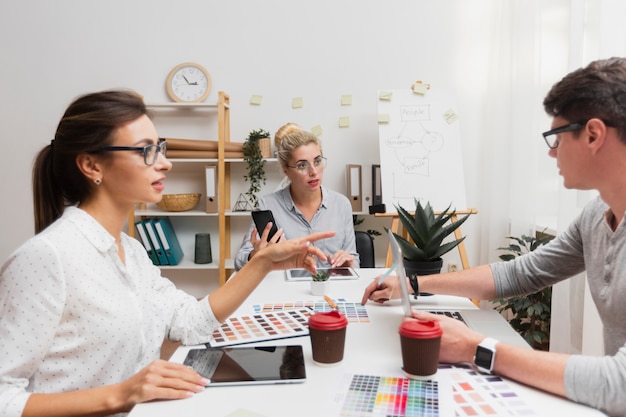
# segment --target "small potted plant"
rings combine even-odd
[[[534,349],[543,350],[549,350],[549,341],[550,331],[552,287],[547,287],[533,294],[521,296],[515,296],[504,299],[497,299],[493,301],[496,305],[495,309],[505,316],[511,325]],[[512,241],[507,247],[501,247],[497,249],[507,251],[498,257],[505,262],[532,251],[549,242],[554,236],[544,234],[540,237],[535,237],[524,235],[520,237],[508,236],[507,238]]]
[[[468,218],[469,214],[453,222],[452,217],[456,214],[456,210],[450,210],[451,204],[437,215],[428,201],[424,207],[421,202],[415,199],[415,211],[413,215],[398,204],[396,207],[400,220],[409,237],[410,241],[395,233],[404,258],[404,266],[411,285],[416,295],[418,294],[417,276],[440,273],[443,263],[442,256],[456,247],[463,241],[465,237],[444,243],[444,240],[463,224]]]
[[[256,195],[261,189],[261,186],[266,183],[266,177],[264,169],[265,161],[263,154],[259,145],[259,141],[267,139],[269,140],[270,136],[269,132],[259,129],[250,132],[243,145],[243,151],[244,159],[247,164],[248,173],[244,176],[244,180],[249,181],[250,185],[246,193],[253,208],[257,207],[258,199]]]
[[[324,295],[327,289],[327,285],[330,275],[328,271],[318,271],[317,273],[312,275],[311,287],[311,291],[313,295]]]

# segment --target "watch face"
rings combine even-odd
[[[493,351],[482,346],[478,346],[476,351],[475,360],[474,358],[475,363],[478,367],[486,369],[491,370],[492,365]]]
[[[211,81],[207,71],[197,64],[181,64],[172,70],[169,74],[166,87],[168,94],[172,100],[182,102],[198,102],[203,101],[207,98],[210,91]]]

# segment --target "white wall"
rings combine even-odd
[[[251,129],[264,128],[272,132],[289,120],[308,128],[320,124],[325,132],[321,137],[329,161],[324,185],[344,192],[345,163],[360,163],[368,175],[372,163],[378,163],[377,89],[409,88],[417,79],[458,90],[468,206],[480,208],[476,173],[480,165],[479,136],[480,86],[486,82],[482,69],[480,37],[483,23],[496,2],[435,1],[417,0],[319,0],[315,2],[288,0],[243,1],[149,0],[92,2],[76,0],[3,1],[0,5],[0,118],[0,179],[2,202],[0,258],[4,260],[22,242],[33,234],[31,186],[31,163],[36,152],[51,139],[64,109],[77,94],[115,87],[130,87],[145,95],[148,101],[166,101],[164,82],[169,70],[183,61],[195,61],[207,67],[213,79],[212,102],[220,89],[231,94],[231,140],[242,140]],[[478,264],[477,243],[470,238],[482,220],[478,214],[464,226],[470,263]],[[351,127],[341,129],[337,127],[338,116],[351,116]],[[353,106],[341,108],[339,100],[342,94],[352,94]],[[292,97],[304,97],[304,109],[291,109]],[[261,107],[248,104],[251,94],[264,95]],[[363,177],[364,191],[369,195],[370,177]]]

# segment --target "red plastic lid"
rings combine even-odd
[[[407,320],[402,322],[398,329],[401,336],[424,339],[440,337],[443,333],[438,321],[429,321]]]
[[[329,312],[319,312],[311,315],[308,321],[309,327],[314,329],[321,330],[337,330],[348,326],[348,322],[347,318],[343,314],[335,310],[333,310]]]

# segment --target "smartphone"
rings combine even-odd
[[[271,210],[256,210],[252,212],[252,216],[259,235],[261,236],[266,226],[270,222],[272,222],[272,226],[268,236],[267,241],[269,241],[278,231],[278,227],[275,221]]]

